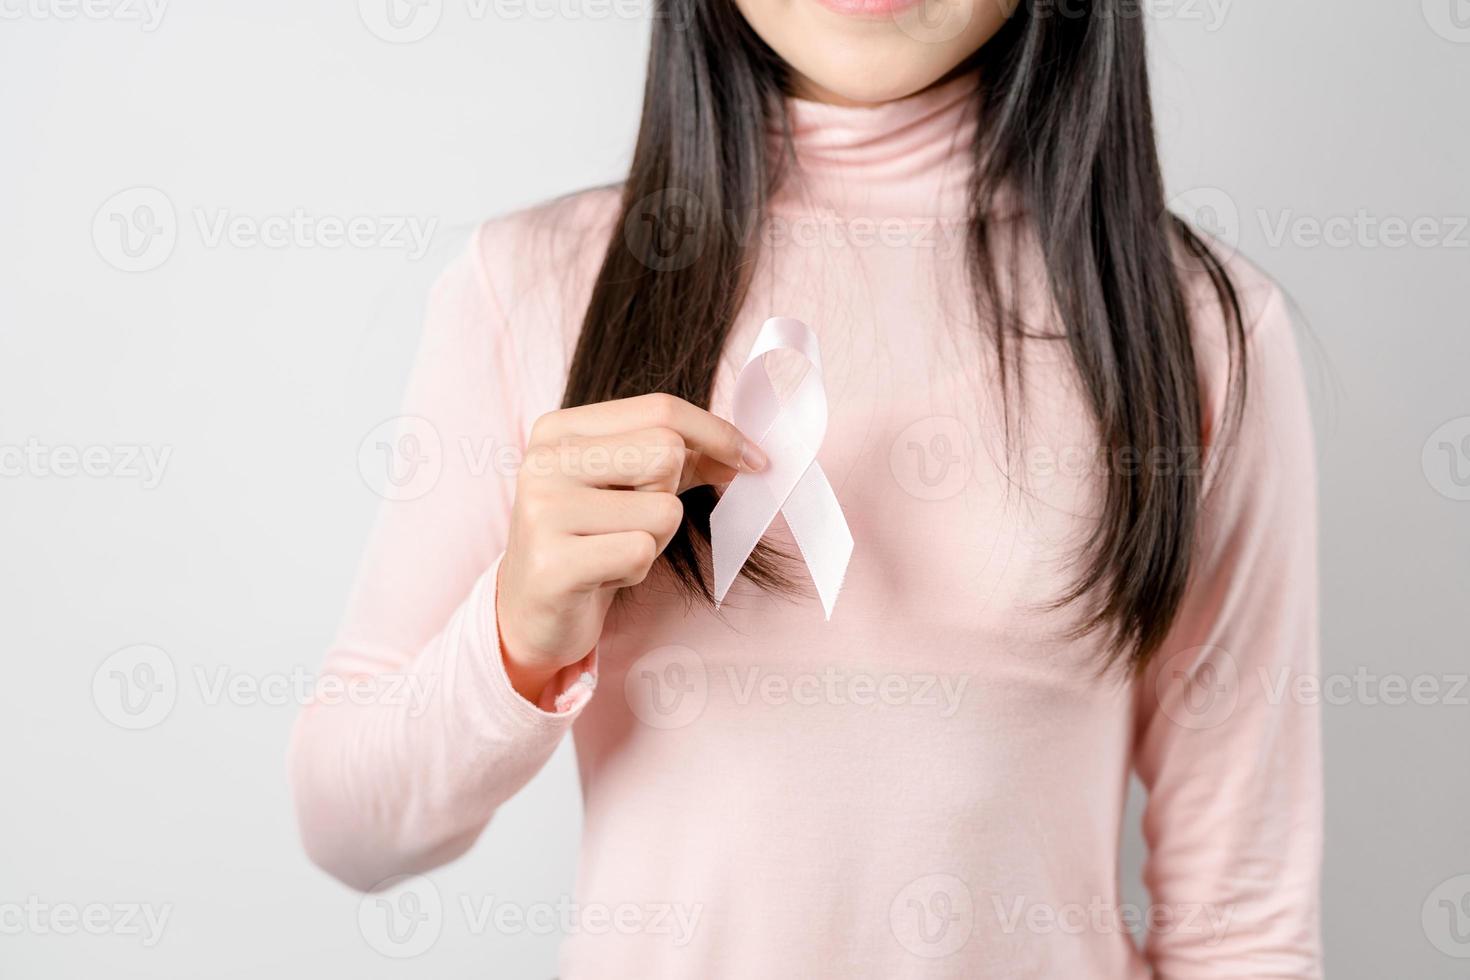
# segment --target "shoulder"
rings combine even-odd
[[[1217,240],[1204,239],[1227,278],[1239,311],[1243,348],[1233,342],[1232,311],[1202,261],[1190,258],[1181,261],[1181,278],[1193,328],[1194,344],[1207,406],[1222,409],[1232,377],[1232,357],[1242,358],[1246,376],[1245,394],[1248,406],[1301,397],[1304,387],[1294,325],[1286,293],[1272,277],[1234,249]]]
[[[1227,466],[1255,482],[1258,490],[1286,481],[1298,483],[1298,493],[1310,494],[1313,481],[1313,440],[1310,401],[1290,305],[1282,287],[1257,265],[1216,240],[1206,240],[1234,290],[1243,329],[1243,346],[1232,344],[1228,314],[1207,270],[1199,263],[1190,263],[1183,277],[1187,301],[1190,306],[1201,382],[1206,446],[1225,435]],[[1238,425],[1228,423],[1233,408],[1239,408]],[[1243,367],[1243,378],[1234,372]]]
[[[513,385],[527,400],[526,411],[538,414],[557,407],[585,310],[619,210],[620,188],[603,186],[483,221],[473,229],[467,244],[437,280],[430,301],[430,322],[450,325],[437,331],[438,342],[454,345],[467,362],[488,365],[502,385]]]
[[[1285,295],[1280,285],[1257,265],[1227,244],[1197,232],[1218,262],[1233,288],[1248,348],[1271,341],[1271,334],[1290,328],[1290,317]],[[1180,260],[1181,278],[1194,326],[1197,344],[1206,349],[1229,345],[1227,310],[1203,261],[1190,257]]]
[[[484,221],[476,229],[470,245],[471,255],[487,289],[508,314],[533,302],[558,301],[558,305],[573,306],[581,293],[588,292],[603,259],[619,209],[620,187],[610,186],[586,190]]]

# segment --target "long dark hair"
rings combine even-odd
[[[1237,293],[1220,261],[1190,229],[1167,211],[1153,130],[1141,12],[1122,0],[1093,0],[1074,11],[1022,5],[976,56],[978,126],[969,223],[969,263],[976,307],[987,311],[1005,383],[1020,383],[1016,349],[1026,332],[1003,300],[1005,272],[995,264],[989,205],[1004,187],[1015,194],[1042,254],[1058,319],[1105,449],[1158,459],[1185,460],[1203,438],[1200,384],[1181,269],[1188,262],[1206,270],[1225,314],[1230,347],[1232,417],[1237,417],[1244,390],[1243,324]],[[747,294],[757,238],[723,216],[762,216],[785,159],[769,152],[768,130],[782,121],[787,68],[747,25],[732,0],[661,0],[654,25],[640,131],[618,221],[592,291],[564,394],[565,407],[662,390],[707,406],[726,338]],[[1075,579],[1056,604],[1083,604],[1078,634],[1104,631],[1108,661],[1141,666],[1161,644],[1179,608],[1189,575],[1204,481],[1197,467],[1107,466],[1100,518],[1078,557]],[[679,586],[690,596],[712,602],[706,573],[713,488],[701,487],[684,493],[686,521],[663,555]],[[763,545],[744,569],[748,578],[770,590],[791,587],[778,554]],[[679,240],[666,240],[668,220],[677,220]]]

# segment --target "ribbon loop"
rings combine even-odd
[[[812,578],[829,621],[853,550],[853,540],[840,505],[815,456],[826,434],[828,415],[818,340],[807,324],[789,317],[772,317],[763,324],[735,384],[733,423],[765,451],[770,465],[759,473],[739,473],[727,488],[710,516],[716,604],[722,603],[732,583],[778,512],[783,513]],[[764,364],[764,355],[779,349],[794,350],[811,365],[796,389],[783,405]]]

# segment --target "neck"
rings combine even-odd
[[[966,210],[978,108],[978,75],[967,71],[906,98],[878,104],[840,104],[803,97],[787,98],[784,114],[772,131],[773,150],[787,163],[772,203],[773,210],[797,208],[828,210],[855,217],[911,217],[958,216]]]
[[[945,85],[959,78],[978,74],[979,54],[978,50],[975,55],[955,67],[937,80],[914,93],[894,99],[871,101],[855,100],[826,88],[808,77],[793,71],[790,77],[790,94],[799,100],[843,107],[873,107],[917,96]]]

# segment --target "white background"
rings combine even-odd
[[[548,0],[513,7],[430,0],[406,34],[384,29],[383,2],[171,3],[0,1],[0,447],[94,448],[92,476],[11,458],[0,484],[3,801],[0,811],[0,975],[7,977],[552,976],[556,936],[474,929],[459,901],[553,902],[571,890],[578,831],[577,792],[569,746],[497,819],[471,855],[431,877],[444,904],[437,941],[416,961],[385,958],[359,923],[360,899],[307,864],[296,838],[282,762],[297,699],[253,695],[247,687],[315,671],[334,630],[377,499],[358,461],[362,440],[397,408],[427,286],[482,218],[619,176],[628,159],[640,98],[648,22],[620,7]],[[1470,5],[1463,0],[1357,3],[1178,0],[1154,5],[1154,80],[1170,185],[1183,210],[1211,220],[1287,287],[1300,306],[1320,430],[1324,670],[1342,685],[1326,706],[1328,825],[1324,911],[1330,976],[1450,978],[1470,963],[1470,689],[1470,623],[1470,229]],[[309,220],[369,218],[369,245],[212,240],[221,217],[260,223],[299,212]],[[140,657],[166,687],[143,717],[122,710],[114,671],[133,677]],[[103,935],[62,935],[66,911],[101,903]],[[167,234],[129,258],[115,221],[136,219]],[[396,216],[435,232],[422,255],[387,239]],[[1437,692],[1424,703],[1393,704],[1395,677]],[[1390,220],[1428,219],[1417,244],[1396,244]],[[169,915],[156,944],[128,910]],[[1138,899],[1136,833],[1126,841],[1128,895]],[[160,480],[126,455],[168,452]],[[1314,227],[1347,218],[1345,240],[1318,242]]]

